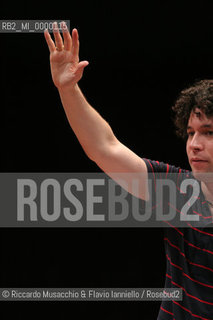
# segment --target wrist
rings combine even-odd
[[[60,96],[62,93],[63,95],[66,94],[75,94],[79,89],[77,82],[74,86],[70,86],[60,87],[57,88],[59,92]]]

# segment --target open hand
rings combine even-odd
[[[74,87],[77,82],[81,79],[83,72],[84,68],[89,64],[88,61],[79,62],[79,46],[78,33],[77,29],[72,29],[72,37],[64,21],[62,24],[63,40],[61,36],[56,21],[53,25],[54,42],[49,33],[48,30],[45,30],[44,34],[50,53],[50,61],[52,78],[55,85],[58,89],[61,89]]]

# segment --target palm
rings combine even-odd
[[[84,67],[88,64],[87,60],[79,63],[79,47],[78,34],[75,28],[72,33],[72,38],[67,29],[63,31],[64,43],[60,34],[57,28],[54,32],[55,43],[51,38],[48,32],[45,32],[45,36],[50,52],[50,59],[51,71],[54,84],[59,88],[70,86],[74,85],[81,79]]]
[[[58,85],[62,86],[70,83],[78,79],[74,79],[76,78],[76,73],[75,75],[78,66],[78,62],[73,61],[73,59],[72,55],[68,52],[64,51],[60,52],[56,51],[51,54],[50,57],[51,71],[53,80],[56,86]]]

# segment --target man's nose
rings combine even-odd
[[[198,133],[195,133],[190,142],[190,145],[191,149],[195,150],[199,150],[203,149],[203,145],[202,138]]]

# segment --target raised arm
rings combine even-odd
[[[146,163],[143,160],[119,141],[115,136],[110,126],[100,115],[87,101],[79,88],[78,83],[83,74],[84,69],[88,64],[87,60],[79,62],[79,42],[77,29],[73,29],[71,36],[64,22],[63,25],[63,40],[61,36],[56,23],[54,25],[54,42],[46,29],[45,34],[45,38],[50,51],[50,60],[52,79],[59,92],[66,115],[70,125],[78,139],[87,156],[93,161],[105,172],[122,185],[119,179],[124,177],[123,173],[126,173],[126,181],[128,185],[128,191],[133,194],[143,199],[147,197],[146,195],[147,185],[144,179],[147,173]],[[131,187],[131,180],[133,176],[138,178],[141,182],[139,194],[135,194]],[[126,188],[125,183],[122,187]]]

